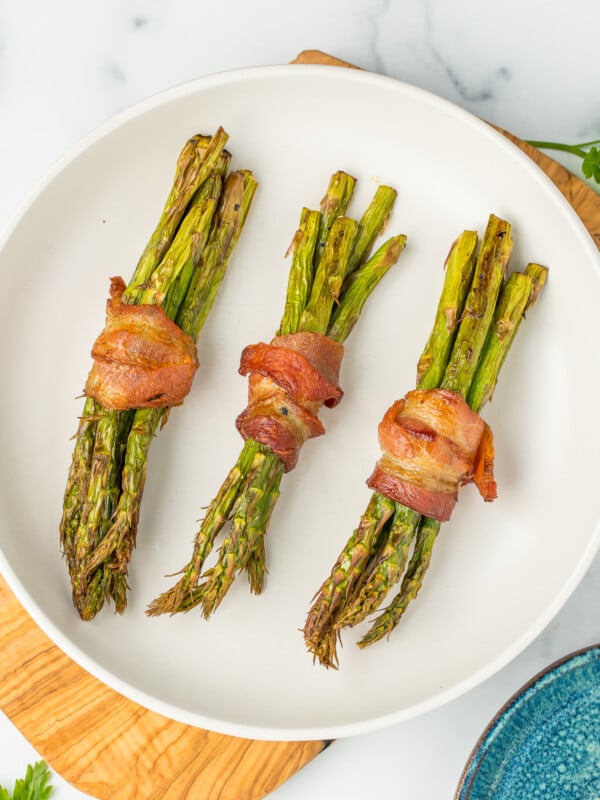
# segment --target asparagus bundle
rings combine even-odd
[[[526,310],[532,306],[546,280],[547,269],[531,262],[522,272],[507,273],[512,249],[511,226],[505,221],[491,215],[477,256],[477,232],[466,231],[455,241],[446,262],[445,278],[433,328],[418,365],[417,389],[449,389],[462,395],[472,410],[479,411],[491,398],[503,363]],[[338,664],[337,645],[344,628],[356,625],[378,610],[388,594],[400,583],[399,589],[386,608],[382,609],[358,644],[365,647],[390,634],[419,590],[430,561],[440,522],[423,515],[380,493],[375,491],[359,523],[315,597],[308,613],[303,632],[307,648],[322,665],[335,668]]]
[[[370,257],[375,238],[383,231],[397,194],[391,187],[380,186],[359,222],[345,215],[355,187],[355,179],[346,173],[337,171],[332,177],[319,211],[303,209],[299,225],[291,246],[292,257],[284,311],[277,337],[287,337],[305,332],[324,335],[335,343],[342,343],[351,332],[369,295],[398,258],[405,245],[405,235],[392,236]],[[182,612],[200,605],[204,617],[208,618],[218,607],[239,572],[246,571],[251,591],[256,594],[262,593],[265,576],[265,535],[278,497],[283,474],[290,466],[271,448],[247,435],[239,457],[208,508],[195,539],[192,556],[175,585],[156,598],[148,607],[148,615]],[[228,529],[220,547],[216,563],[205,571],[205,561],[213,549],[217,535],[228,524]]]
[[[116,410],[102,406],[97,400],[87,396],[77,432],[64,498],[60,530],[60,543],[68,565],[74,604],[83,620],[93,619],[106,602],[114,602],[116,611],[122,613],[126,609],[128,565],[135,543],[150,444],[156,432],[167,420],[169,408],[165,406]],[[196,135],[187,141],[179,157],[172,187],[158,223],[121,298],[121,302],[133,305],[161,305],[167,317],[195,342],[213,303],[231,254],[246,219],[257,185],[251,173],[243,170],[228,173],[231,155],[224,149],[228,136],[221,128],[211,137]]]

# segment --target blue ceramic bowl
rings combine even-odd
[[[501,709],[481,736],[467,763],[454,800],[600,800],[600,645],[595,645],[570,655],[553,664],[532,679]]]

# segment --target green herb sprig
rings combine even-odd
[[[527,143],[539,149],[550,150],[555,150],[569,153],[578,157],[581,159],[581,170],[584,177],[589,180],[593,180],[595,183],[600,184],[600,147],[600,139],[577,144],[568,144],[564,143],[532,140],[527,140]]]
[[[49,783],[51,775],[50,771],[45,761],[41,760],[33,765],[28,765],[25,778],[16,780],[12,795],[7,788],[0,786],[0,800],[47,800],[51,795],[53,791],[53,786]]]

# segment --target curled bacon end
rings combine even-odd
[[[270,344],[260,343],[247,346],[241,355],[240,374],[249,374],[248,406],[237,418],[236,425],[243,438],[252,438],[268,447],[281,458],[288,472],[296,465],[301,446],[308,439],[325,434],[325,430],[317,415],[320,405],[335,407],[344,395],[338,384],[340,366],[344,350],[342,345],[321,334],[309,332],[300,332],[274,338]]]
[[[494,476],[494,459],[495,453],[493,439],[493,434],[489,426],[485,424],[480,444],[478,449],[473,480],[478,489],[480,494],[485,501],[489,502],[497,499],[497,486]]]
[[[410,391],[404,398],[394,403],[386,413],[379,427],[379,440],[383,453],[367,483],[373,489],[422,514],[440,521],[446,521],[451,517],[461,487],[473,481],[486,501],[496,499],[497,489],[493,474],[494,454],[492,432],[478,414],[471,410],[462,396],[449,390],[436,389]]]
[[[312,401],[324,404],[328,407],[335,407],[344,395],[338,384],[340,366],[343,353],[343,346],[328,337],[317,333],[302,332],[275,337],[270,344],[260,343],[247,346],[242,353],[239,371],[243,375],[257,373],[270,378],[288,393],[294,399],[301,402]]]
[[[111,280],[105,327],[94,343],[91,352],[94,363],[86,381],[85,394],[95,399],[105,408],[119,410],[149,407],[163,407],[180,405],[189,391],[198,365],[195,342],[168,318],[161,306],[123,304],[121,299],[126,287],[122,278],[116,277]]]

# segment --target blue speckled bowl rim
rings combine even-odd
[[[550,683],[568,672],[592,661],[600,659],[600,642],[575,651],[555,661],[535,675],[516,692],[511,697],[494,716],[479,738],[470,755],[463,770],[455,795],[453,800],[469,800],[471,790],[481,765],[493,746],[496,737],[501,729],[509,722],[511,717],[522,705],[528,701],[532,694],[542,690]]]

